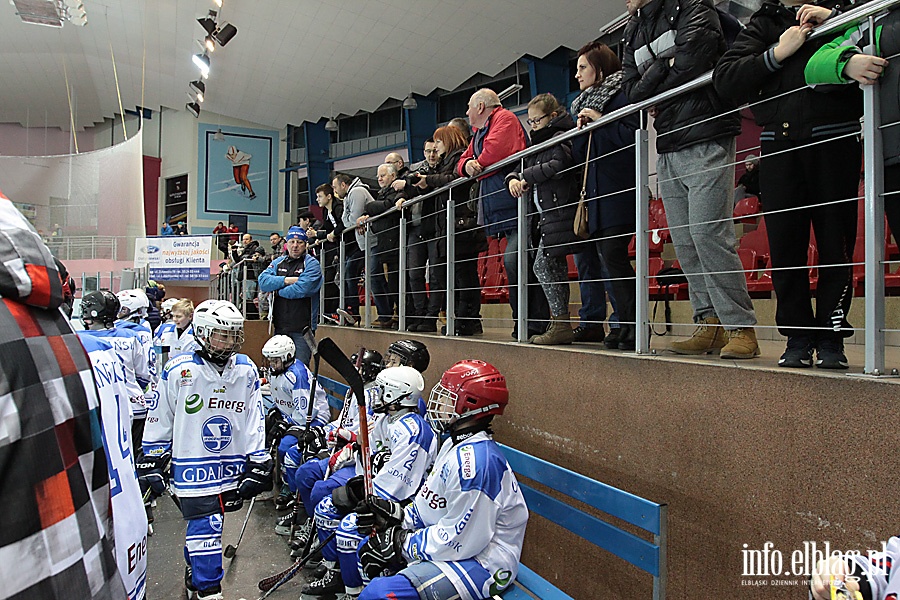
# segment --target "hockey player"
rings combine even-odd
[[[371,404],[376,419],[369,440],[373,454],[373,488],[376,497],[392,502],[405,503],[415,495],[435,460],[439,444],[438,437],[418,411],[425,383],[419,371],[409,365],[385,368],[376,378],[379,393]],[[334,490],[332,497],[325,497],[314,510],[320,540],[337,529],[336,541],[329,542],[322,550],[326,570],[321,578],[311,581],[301,593],[317,596],[344,591],[346,600],[355,599],[362,590],[363,583],[357,564],[357,551],[361,541],[371,530],[373,524],[371,520],[366,527],[357,522],[356,510],[360,501],[365,498],[361,467],[358,463],[356,472],[361,475],[349,481],[347,486]]]
[[[400,504],[377,498],[368,502],[376,521],[377,532],[360,546],[359,559],[363,571],[371,580],[358,599],[390,598],[394,600],[418,600],[422,598],[460,598],[464,600],[486,599],[508,587],[516,575],[529,512],[512,470],[492,438],[491,423],[494,415],[502,414],[508,402],[508,392],[504,376],[494,367],[481,360],[463,360],[447,370],[432,391],[427,406],[427,420],[436,430],[449,434],[443,444],[430,474],[410,505],[404,510]]]
[[[262,349],[264,364],[270,375],[269,386],[274,406],[267,421],[267,426],[273,437],[280,437],[278,448],[279,461],[283,464],[286,452],[298,443],[298,439],[303,437],[307,424],[307,412],[309,408],[309,395],[311,390],[312,374],[306,366],[296,359],[296,349],[294,341],[286,335],[276,335],[269,339]],[[323,426],[330,420],[330,412],[326,394],[323,388],[317,387],[316,394],[311,407],[311,426]],[[291,507],[289,489],[286,484],[281,494],[276,499],[275,503],[277,510]],[[281,531],[285,535],[290,532],[287,524],[287,531]]]
[[[291,518],[295,526],[300,525],[295,530],[296,538],[291,543],[295,554],[304,547],[311,529],[311,521],[309,515],[323,498],[330,495],[334,489],[346,484],[349,479],[355,475],[355,463],[351,444],[355,442],[359,424],[358,415],[358,404],[351,390],[347,392],[344,404],[338,418],[323,427],[311,427],[305,434],[303,448],[298,444],[288,451],[285,460],[285,475],[291,490],[296,491],[302,502],[298,502],[293,513],[285,516],[276,529],[277,533],[285,534],[290,531]],[[383,367],[383,357],[378,351],[366,350],[363,354],[359,370],[363,381],[367,407],[371,407],[371,401],[377,393],[375,379]],[[319,454],[328,451],[326,458],[318,458]],[[350,359],[354,363],[358,357],[355,353]],[[316,457],[304,462],[306,456]]]
[[[102,434],[109,473],[116,560],[129,600],[143,600],[146,594],[147,546],[148,523],[136,474],[130,440],[130,422],[128,400],[132,389],[136,388],[133,373],[129,373],[117,352],[103,337],[104,331],[90,330],[77,333],[91,362],[100,401]],[[104,317],[111,326],[118,311],[118,302],[113,294],[106,292],[93,292],[85,297],[84,302],[91,313],[95,311],[95,302],[98,296],[109,301],[109,310],[104,311]]]
[[[162,301],[160,305],[160,311],[161,325],[167,323],[172,322],[172,316],[171,314],[172,308],[177,301],[178,303],[178,299],[174,298],[169,298]],[[154,333],[160,330],[158,326]]]
[[[162,352],[166,354],[168,358],[173,358],[179,354],[200,349],[194,337],[191,322],[193,316],[194,306],[192,301],[188,299],[171,299],[163,302],[163,311],[168,310],[171,320],[160,324],[153,337],[153,346],[161,348]]]
[[[140,341],[145,356],[149,371],[149,376],[145,378],[144,374],[136,371],[138,383],[145,392],[150,389],[150,384],[155,382],[157,377],[156,362],[156,352],[153,347],[152,336],[152,331],[146,317],[149,306],[149,300],[145,292],[141,289],[121,290],[116,295],[120,303],[119,319],[115,324],[116,328],[132,331]],[[146,416],[146,409],[134,410],[134,415],[132,423],[132,437],[136,454],[140,449],[138,445],[143,436]]]
[[[174,357],[165,367],[160,380],[158,405],[151,413],[143,443],[144,455],[138,462],[138,473],[142,482],[155,495],[160,495],[166,490],[165,465],[171,457],[174,493],[180,498],[181,510],[187,524],[185,555],[188,562],[185,581],[190,593],[201,599],[221,600],[222,558],[221,538],[224,513],[239,509],[243,501],[271,488],[272,460],[265,450],[264,421],[257,367],[246,355],[238,353],[243,341],[244,318],[235,306],[228,301],[208,300],[196,307],[193,318],[194,334],[201,349]]]
[[[893,536],[882,546],[884,551],[831,556],[818,562],[810,578],[810,599],[815,600],[829,600],[846,598],[852,600],[895,600],[900,597],[900,579],[892,565],[900,561],[900,537]],[[844,590],[844,595],[837,591]]]

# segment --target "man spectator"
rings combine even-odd
[[[403,179],[409,173],[409,169],[406,165],[404,160],[400,154],[395,152],[387,154],[384,160],[384,164],[390,164],[396,169],[397,178]]]
[[[481,173],[490,166],[527,147],[528,143],[525,131],[516,115],[503,107],[497,94],[491,89],[484,88],[476,91],[470,98],[467,113],[469,122],[476,131],[457,166],[458,173],[462,176],[480,177],[479,218],[487,228],[486,235],[507,238],[507,244],[503,259],[508,281],[509,299],[514,322],[513,338],[518,338],[518,303],[517,294],[518,274],[518,260],[517,199],[510,194],[504,183],[505,176],[515,171],[516,166],[512,165],[482,177]],[[529,283],[528,290],[528,337],[543,334],[549,323],[549,308],[544,294],[533,273],[534,258],[530,242],[527,242]]]
[[[0,503],[4,508],[0,520],[0,550],[6,558],[0,565],[3,597],[109,600],[127,597],[115,559],[107,457],[99,431],[100,407],[88,357],[59,308],[63,301],[62,282],[52,255],[13,204],[0,193],[0,229],[4,241],[0,266],[0,329],[5,333],[0,345],[0,389],[0,414],[5,415],[0,447],[4,468],[0,470]]]
[[[235,263],[239,262],[244,258],[250,258],[254,252],[259,248],[259,242],[254,240],[253,239],[251,234],[245,233],[242,237],[240,246],[231,246],[231,256]]]
[[[313,213],[309,210],[306,210],[298,215],[298,221],[297,226],[305,231],[309,231],[314,225],[316,221]],[[308,244],[308,252],[318,259],[320,259],[319,250],[319,241],[311,238]]]
[[[370,268],[372,289],[367,291],[377,298],[386,292],[387,283],[382,274],[376,271],[374,258],[377,251],[377,237],[373,232],[369,232],[370,265],[365,266],[365,251],[366,237],[363,230],[357,226],[364,222],[365,206],[374,199],[367,186],[358,178],[354,179],[345,174],[339,173],[333,177],[332,184],[335,193],[343,202],[342,220],[345,228],[346,259],[345,260],[343,281],[345,288],[345,306],[337,310],[349,325],[354,325],[358,322],[360,306],[358,288],[359,277],[364,267]],[[352,239],[348,240],[348,232],[355,232],[356,247],[352,243]]]
[[[339,268],[339,251],[338,244],[345,227],[342,220],[343,204],[334,198],[334,190],[331,184],[326,183],[315,188],[316,200],[323,213],[323,219],[319,228],[311,228],[307,230],[307,234],[310,239],[315,239],[321,245],[322,249],[320,256],[325,279],[325,294],[323,311],[325,316],[337,322],[338,318],[336,311],[339,306],[339,290],[336,278]]]
[[[286,251],[286,241],[279,232],[272,232],[269,237],[271,248],[270,259],[273,259],[285,253]]]
[[[178,221],[173,231],[173,235],[180,236],[185,236],[189,235],[186,225],[183,221]]]
[[[382,329],[396,328],[393,318],[394,306],[399,313],[399,239],[400,212],[396,211],[371,222],[368,226],[378,237],[377,249],[372,253],[375,255],[372,275],[380,274],[387,270],[387,283],[386,294],[380,298],[376,295],[375,299],[379,314],[378,323]],[[392,163],[384,163],[377,168],[377,178],[380,188],[376,198],[366,204],[365,211],[369,217],[380,215],[401,204],[405,198],[404,192],[393,189],[392,185],[397,179],[397,171]]]
[[[223,257],[227,259],[228,257],[228,236],[224,235],[229,229],[220,221],[212,232],[215,237],[215,242],[219,250],[223,253]]]
[[[322,285],[323,279],[319,262],[307,252],[307,236],[305,231],[293,225],[286,234],[288,254],[277,258],[258,276],[259,289],[263,292],[273,292],[271,298],[270,317],[276,335],[288,335],[293,340],[296,347],[296,358],[308,365],[311,355],[311,349],[303,337],[303,333],[307,328],[316,332],[319,310],[319,291]]]
[[[160,229],[160,236],[170,236],[174,235],[174,229],[170,226],[168,222],[164,221]]]
[[[467,143],[471,140],[472,134],[472,128],[469,124],[465,118],[460,117],[456,117],[451,120],[447,125],[455,127],[461,131]]]
[[[230,221],[227,231],[232,235],[229,235],[228,240],[229,242],[234,243],[238,242],[240,230],[237,225]]]
[[[732,221],[734,176],[735,138],[740,132],[740,114],[730,111],[709,85],[660,104],[650,110],[657,133],[657,170],[660,190],[678,260],[687,277],[696,330],[691,338],[671,344],[670,349],[679,354],[702,354],[720,352],[723,358],[751,358],[760,355],[754,329],[756,319],[740,260],[737,255]],[[623,87],[631,102],[639,102],[692,80],[713,68],[727,48],[716,10],[710,0],[627,0],[627,9],[631,16],[624,33]]]

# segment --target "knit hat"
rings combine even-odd
[[[297,239],[305,242],[309,240],[305,230],[297,226],[293,226],[289,228],[289,229],[284,239],[288,240]]]

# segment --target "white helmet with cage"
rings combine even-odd
[[[278,375],[285,372],[292,364],[296,355],[296,346],[292,339],[286,335],[275,335],[266,342],[262,349],[262,354],[267,366],[271,371],[273,375]]]
[[[203,302],[195,308],[193,315],[193,328],[194,336],[202,351],[214,361],[225,361],[232,355],[239,351],[244,340],[244,318],[235,305],[228,301],[211,299]]]
[[[160,316],[163,321],[166,321],[171,318],[171,314],[173,306],[178,302],[178,298],[169,298],[161,302],[160,309]]]
[[[378,412],[384,412],[388,410],[397,410],[401,408],[417,408],[424,391],[425,384],[421,374],[414,368],[407,366],[398,366],[384,369],[377,375],[375,382],[379,390],[378,397],[371,402],[372,410]]]
[[[119,319],[137,320],[146,318],[150,305],[149,300],[145,292],[141,289],[120,290],[116,295],[120,303]]]

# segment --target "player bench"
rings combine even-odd
[[[665,600],[666,572],[667,505],[655,503],[507,446],[500,446],[516,475],[538,483],[579,502],[633,525],[652,536],[652,542],[624,530],[567,502],[539,490],[520,479],[519,483],[530,512],[541,516],[639,568],[653,576],[653,600]],[[521,563],[516,581],[500,596],[505,600],[560,600],[573,598]]]
[[[318,384],[326,394],[330,408],[340,411],[343,407],[346,394],[350,387],[345,384],[324,376],[320,374],[318,380]]]

